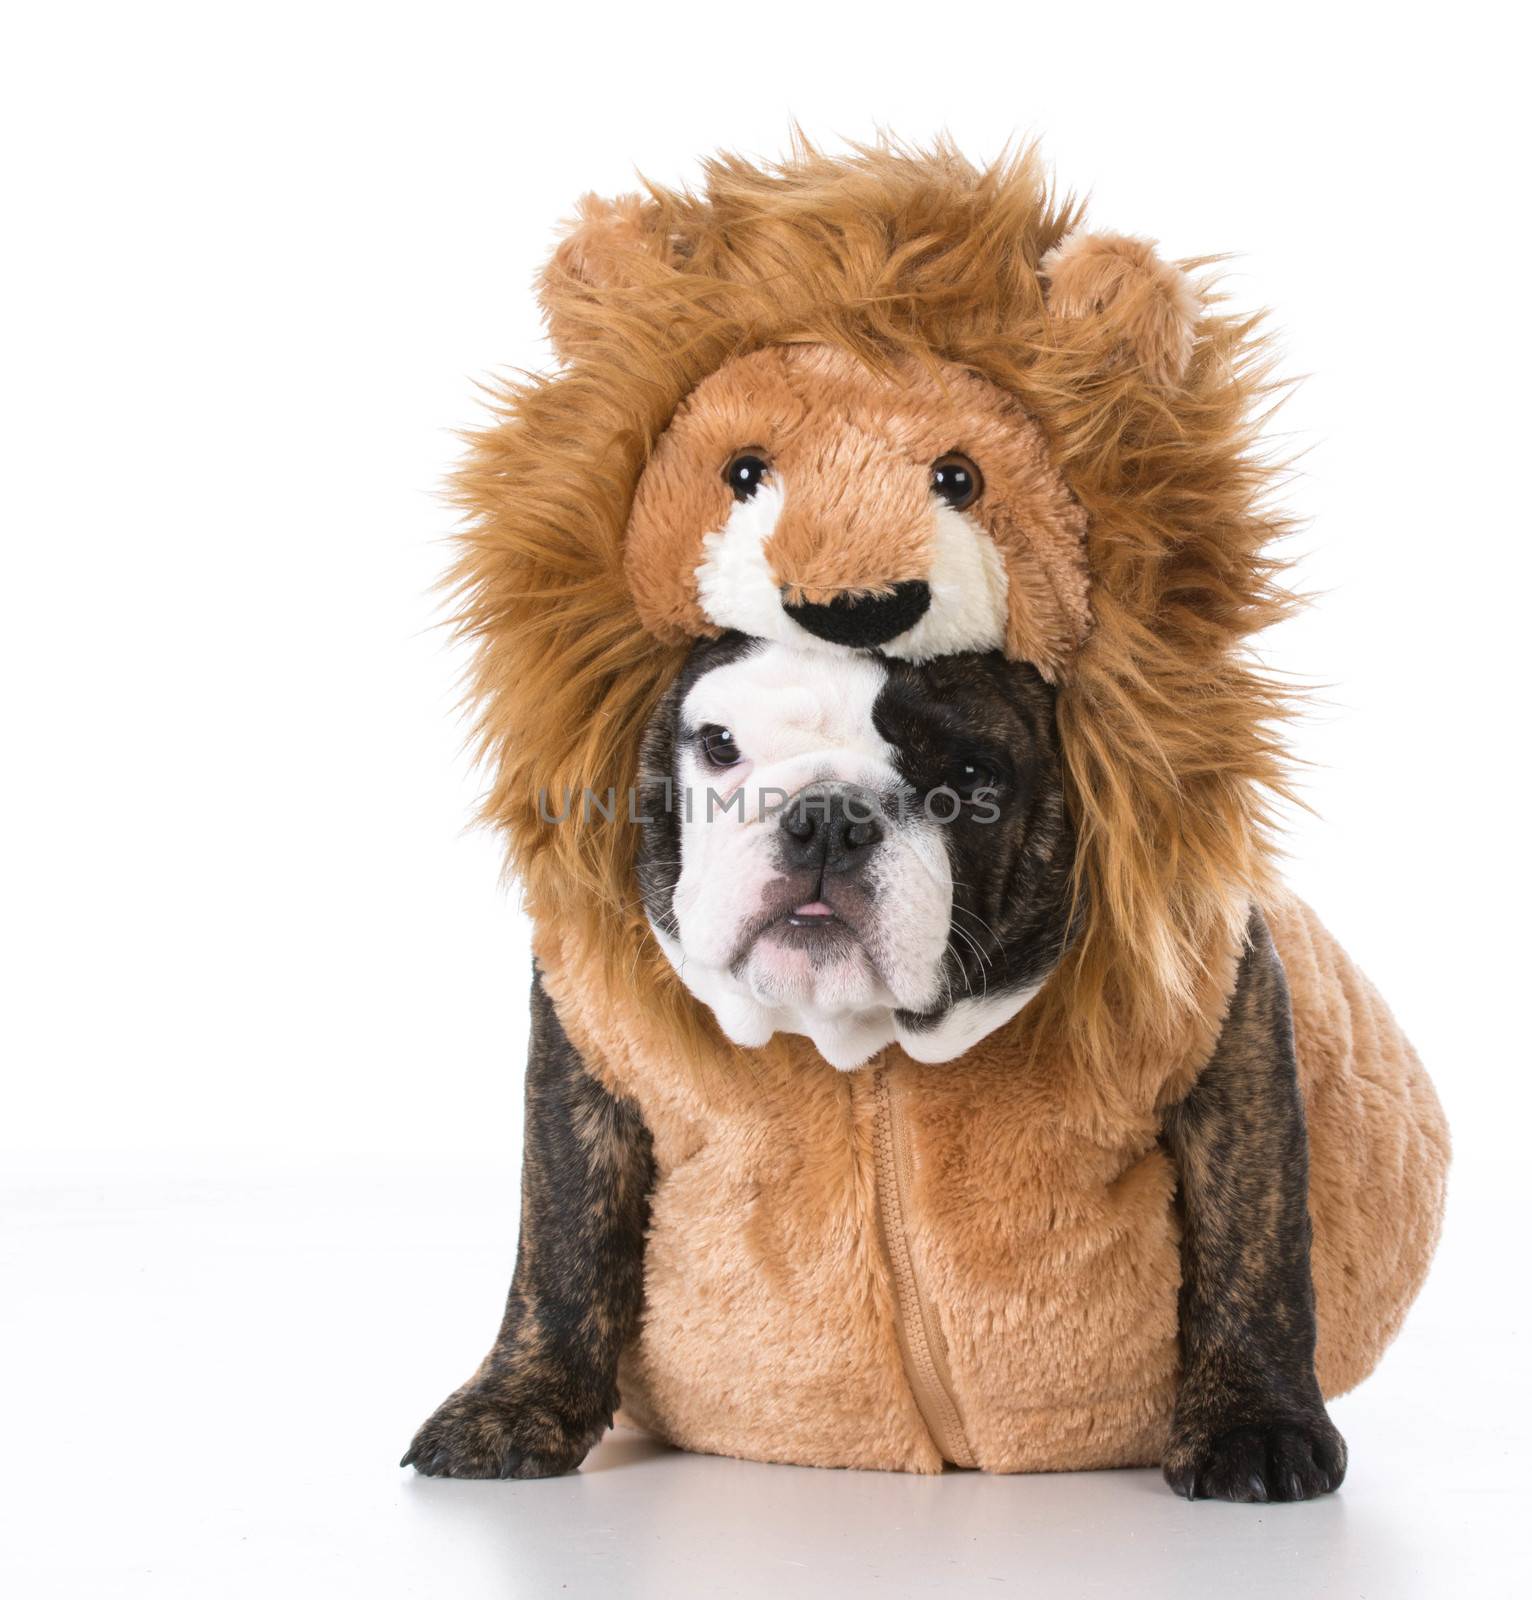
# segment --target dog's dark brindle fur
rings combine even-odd
[[[1314,1370],[1316,1327],[1310,1256],[1311,1224],[1308,1209],[1308,1144],[1285,973],[1259,909],[1253,910],[1232,1001],[1212,1057],[1186,1098],[1166,1115],[1163,1138],[1177,1165],[1182,1219],[1180,1318],[1182,1372],[1164,1473],[1171,1486],[1187,1496],[1239,1500],[1298,1500],[1336,1489],[1346,1472],[1346,1445],[1326,1413]]]
[[[414,1464],[421,1473],[462,1477],[544,1477],[572,1471],[609,1427],[617,1402],[617,1358],[636,1328],[642,1297],[643,1257],[653,1170],[650,1136],[634,1106],[607,1093],[586,1071],[561,1026],[539,977],[534,977],[526,1096],[520,1237],[513,1279],[496,1344],[473,1378],[443,1403],[417,1434],[401,1465]]]
[[[1238,1500],[1300,1500],[1335,1489],[1345,1475],[1346,1446],[1326,1414],[1314,1371],[1315,1323],[1307,1200],[1308,1147],[1285,978],[1261,913],[1253,909],[1234,994],[1215,1051],[1188,1096],[1166,1115],[1162,1136],[1180,1174],[1182,1374],[1163,1474],[1186,1496]],[[649,1136],[635,1107],[609,1093],[587,1072],[536,979],[527,1081],[521,1234],[516,1269],[499,1337],[479,1371],[425,1422],[403,1460],[425,1474],[461,1477],[541,1477],[574,1470],[609,1424],[616,1405],[618,1356],[638,1328],[652,1160]],[[990,657],[951,657],[918,669],[890,662],[890,689],[879,703],[879,729],[900,751],[900,770],[916,789],[940,776],[944,750],[971,752],[977,734],[1006,738],[1000,817],[979,846],[959,835],[950,842],[958,904],[989,926],[978,941],[991,968],[1019,983],[1052,965],[1067,937],[1069,836],[1052,716],[1052,692],[1032,670]],[[728,640],[699,646],[682,681],[657,710],[645,748],[646,805],[674,761],[681,697],[696,675],[741,648]],[[662,810],[649,812],[640,879],[651,917],[667,917],[679,834]],[[955,936],[949,961],[962,978],[973,953]]]

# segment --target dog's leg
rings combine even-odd
[[[558,1020],[539,977],[533,978],[531,1042],[527,1074],[520,1238],[516,1265],[501,1329],[491,1352],[472,1379],[445,1401],[420,1429],[402,1461],[425,1474],[469,1478],[536,1478],[572,1471],[605,1431],[618,1402],[616,1379],[619,1354],[635,1328],[641,1304],[644,1242],[653,1172],[650,1136],[634,1106],[612,1095],[589,1074]]]
[[[1305,1499],[1338,1488],[1346,1470],[1346,1445],[1326,1414],[1314,1367],[1316,1331],[1308,1206],[1308,1145],[1285,975],[1263,918],[1254,910],[1229,1012],[1213,1055],[1188,1096],[1166,1116],[1165,1138],[1179,1168],[1183,1228],[1180,1321],[1183,1370],[1163,1472],[1170,1486],[1188,1497],[1253,1501]]]

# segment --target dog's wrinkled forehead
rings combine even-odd
[[[886,793],[895,787],[921,792],[947,775],[955,751],[1010,751],[1024,769],[1026,753],[1043,747],[1052,724],[1052,692],[1030,665],[1005,661],[999,654],[952,656],[917,665],[873,653],[837,651],[833,655],[733,633],[699,641],[651,725],[642,765],[646,778],[702,779],[727,792],[747,778],[788,778],[796,784],[835,777]]]

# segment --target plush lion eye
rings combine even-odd
[[[697,740],[705,758],[713,765],[719,767],[728,767],[738,763],[743,758],[730,730],[717,725],[705,725],[698,731]]]
[[[768,462],[754,449],[748,449],[735,455],[730,461],[723,474],[724,478],[736,500],[742,502],[752,499],[769,471]]]
[[[954,509],[964,510],[977,499],[983,488],[982,476],[976,464],[962,453],[952,452],[939,458],[931,467],[931,486],[933,493]]]

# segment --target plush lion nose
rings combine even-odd
[[[927,611],[931,600],[929,585],[923,581],[906,581],[895,584],[890,593],[879,595],[836,594],[828,603],[782,601],[785,612],[800,626],[820,639],[858,649],[871,649],[891,641],[914,625]]]

